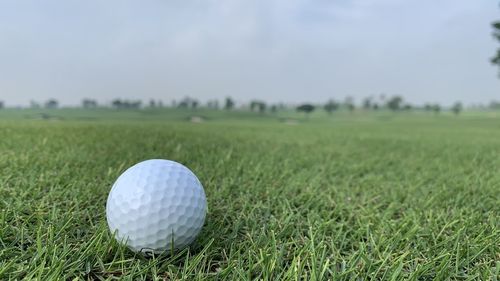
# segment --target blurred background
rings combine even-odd
[[[317,108],[330,104],[330,108],[402,108],[411,109],[452,108],[459,105],[463,108],[496,108],[500,99],[500,85],[497,69],[491,64],[499,44],[494,35],[493,23],[500,18],[498,4],[490,0],[400,1],[396,0],[316,1],[294,0],[254,1],[186,1],[0,1],[0,99],[2,107],[20,108],[59,107],[141,107],[238,108],[265,111],[310,104]]]

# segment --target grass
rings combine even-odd
[[[190,114],[178,111],[124,112],[65,110],[50,112],[62,117],[53,122],[32,119],[38,112],[4,110],[0,117],[0,279],[77,280],[207,280],[361,280],[372,279],[395,280],[495,280],[500,274],[500,119],[487,115],[475,114],[460,117],[440,116],[377,114],[335,115],[331,118],[318,114],[293,126],[277,121],[277,117],[235,112],[231,118],[221,112],[203,112],[208,121],[198,125],[185,121]],[[193,246],[175,255],[147,258],[134,254],[111,237],[105,221],[105,202],[112,183],[129,166],[148,158],[167,158],[183,163],[195,172],[205,187],[209,210],[204,228]],[[295,116],[286,112],[285,117]]]

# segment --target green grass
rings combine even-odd
[[[459,117],[416,114],[337,114],[332,117],[316,114],[307,119],[285,112],[278,117],[240,112],[228,117],[226,113],[216,112],[149,111],[131,112],[68,110],[49,112],[60,117],[56,121],[35,120],[37,111],[7,110],[0,112],[0,273],[0,279],[75,280],[207,280],[360,280],[373,279],[396,280],[495,280],[500,274],[500,120],[484,113]],[[108,231],[105,218],[105,203],[111,185],[121,172],[135,163],[150,158],[167,158],[183,163],[195,172],[205,187],[209,208],[204,228],[193,246],[173,256],[145,258],[118,244]],[[186,121],[190,115],[204,115],[208,121],[197,125]],[[299,124],[293,126],[279,121],[279,117],[295,117],[299,119]]]

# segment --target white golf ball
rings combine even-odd
[[[197,177],[187,168],[181,164],[168,160],[153,159],[141,162],[131,167],[118,177],[111,190],[107,200],[106,213],[108,225],[117,240],[125,244],[134,251],[146,253],[160,253],[174,249],[179,250],[192,243],[200,231],[204,223],[207,207],[206,199],[203,187]]]

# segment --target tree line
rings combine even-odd
[[[353,112],[357,110],[368,111],[389,110],[394,112],[401,111],[420,110],[438,113],[442,111],[441,105],[434,103],[428,103],[421,106],[415,106],[405,101],[401,96],[397,95],[388,97],[383,94],[376,96],[370,96],[365,98],[358,104],[356,104],[354,98],[349,96],[342,101],[330,99],[324,104],[305,103],[294,106],[287,105],[283,103],[269,104],[261,100],[252,100],[248,103],[238,108],[258,113],[274,113],[281,110],[295,110],[299,112],[310,113],[316,110],[321,109],[330,114],[340,110],[344,110],[349,112]],[[167,107],[172,108],[195,110],[199,108],[204,108],[216,110],[232,110],[236,108],[236,103],[231,97],[227,97],[221,102],[216,99],[212,99],[202,104],[199,100],[189,97],[178,100],[173,100],[169,105],[165,105],[162,100],[151,99],[146,103],[140,100],[116,99],[107,104],[100,104],[94,99],[85,98],[81,102],[81,107],[88,109],[103,107],[118,109],[150,109]],[[59,102],[55,99],[50,99],[42,103],[31,101],[30,108],[41,108],[54,109],[59,107]],[[457,115],[463,110],[463,106],[461,102],[457,102],[449,109]],[[500,102],[492,101],[489,106],[490,109],[500,110]],[[0,100],[0,109],[4,107],[4,103]]]
[[[415,109],[437,113],[441,112],[442,107],[438,104],[432,104],[428,103],[421,107],[417,107],[405,102],[401,96],[392,96],[384,102],[374,102],[373,98],[369,97],[364,99],[360,108],[364,111],[377,111],[381,109],[386,109],[394,112],[401,111],[408,111]],[[354,112],[357,108],[352,97],[348,97],[343,104],[331,99],[321,107],[328,113],[331,114],[343,107],[350,112]],[[296,110],[307,114],[312,112],[322,106],[318,106],[313,104],[304,104],[297,106]],[[458,115],[463,109],[463,105],[461,102],[457,102],[449,109],[454,113]],[[386,100],[382,97],[382,101]]]

